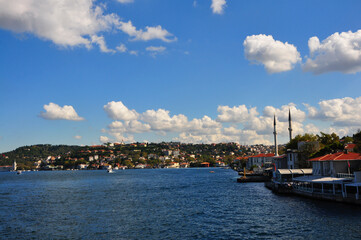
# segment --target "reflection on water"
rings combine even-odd
[[[105,171],[70,171],[48,172],[27,172],[23,174],[0,173],[0,238],[25,239],[178,239],[339,239],[361,239],[361,207],[337,203],[311,200],[292,196],[283,196],[275,195],[264,187],[262,183],[253,183],[241,184],[236,182],[237,173],[231,170],[219,169],[212,169],[216,173],[209,173],[210,169],[157,169],[153,170],[132,170],[120,171],[110,174]]]

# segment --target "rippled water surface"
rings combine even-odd
[[[312,200],[291,196],[275,195],[263,186],[263,183],[253,183],[241,184],[236,182],[237,173],[231,170],[221,169],[157,169],[153,170],[133,170],[117,171],[112,174],[101,171],[67,171],[45,172],[27,172],[20,175],[13,173],[0,173],[0,239],[7,239],[361,239],[361,207],[336,203]]]

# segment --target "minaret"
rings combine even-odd
[[[292,128],[291,117],[291,113],[289,108],[289,126],[288,131],[289,129],[289,136],[291,142],[292,139]]]
[[[17,165],[16,160],[14,160],[13,165],[13,171],[16,171],[17,169]]]
[[[278,156],[278,149],[277,138],[276,123],[276,119],[274,114],[274,133],[273,131],[274,137],[275,151],[275,156]]]

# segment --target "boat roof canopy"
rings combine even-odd
[[[312,169],[279,169],[275,172],[278,174],[282,175],[286,175],[299,174],[308,175],[312,174]]]

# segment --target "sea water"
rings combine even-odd
[[[199,169],[156,169],[115,171],[111,174],[104,171],[68,171],[28,172],[18,175],[12,172],[0,174],[0,239],[361,239],[361,207],[339,203],[312,200],[288,195],[276,195],[264,187],[262,183],[236,183],[237,173],[229,169],[213,168],[203,168]]]

